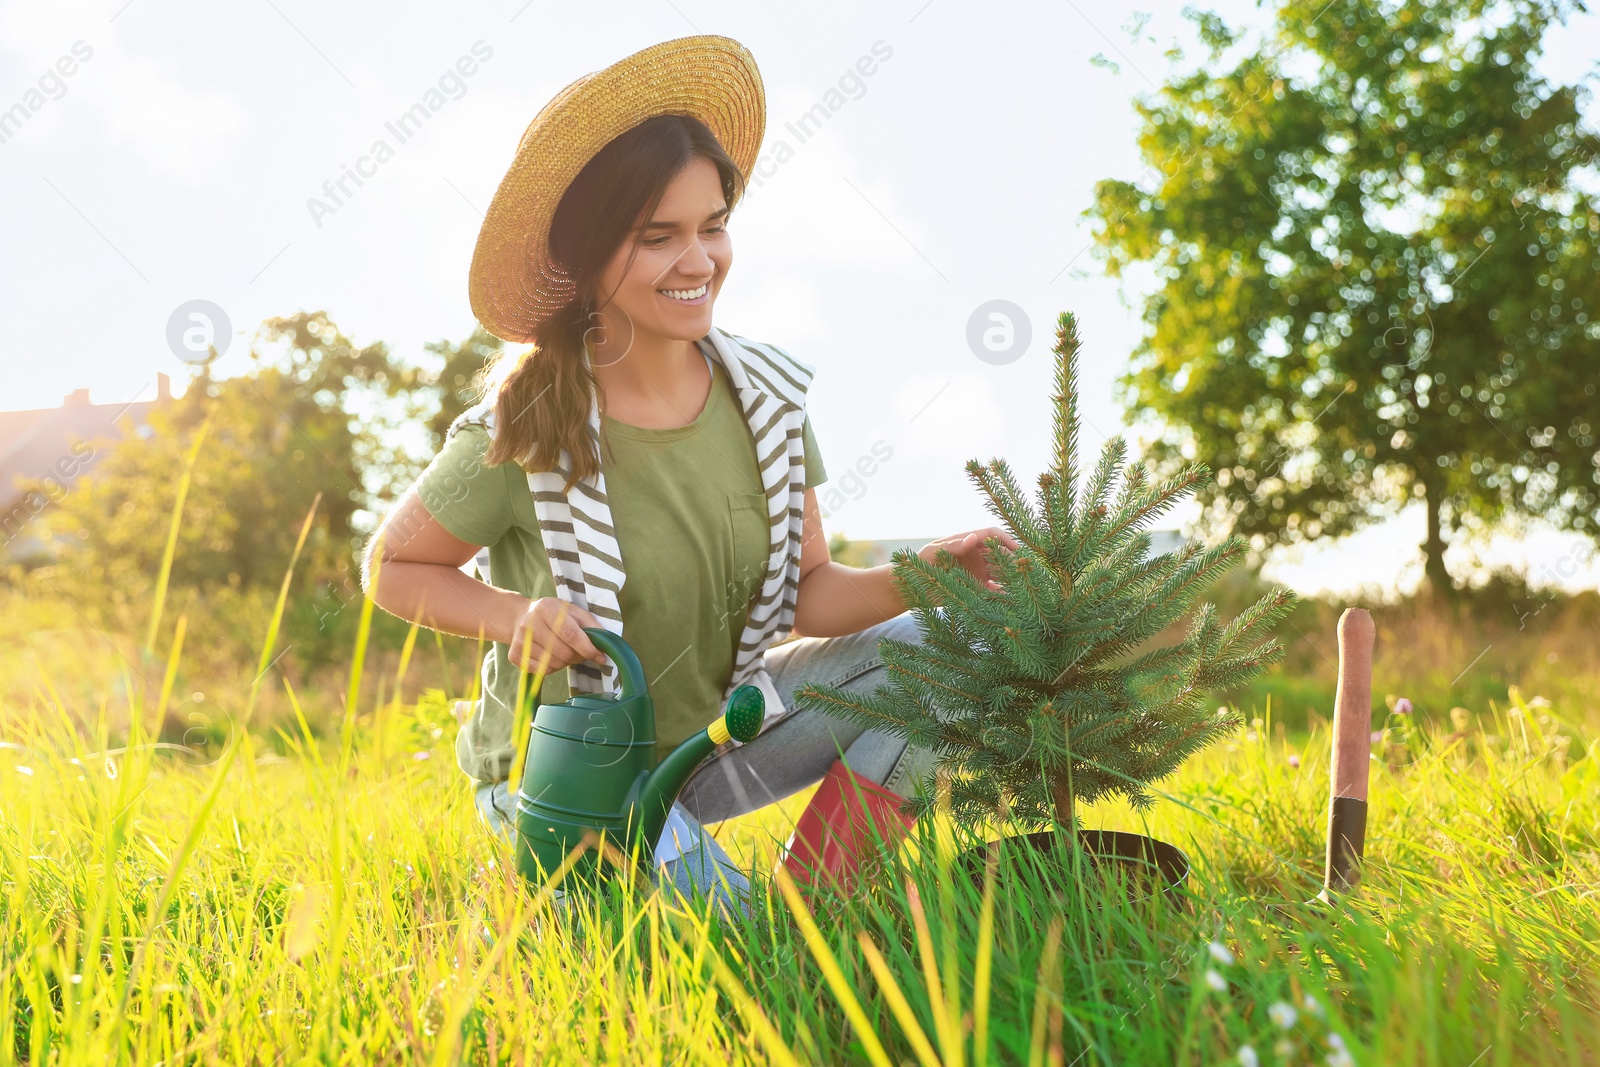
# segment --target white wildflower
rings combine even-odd
[[[1213,990],[1219,992],[1227,991],[1227,981],[1217,970],[1208,968],[1204,975],[1204,979],[1207,985]]]
[[[1211,958],[1218,963],[1225,966],[1233,964],[1234,957],[1230,950],[1219,941],[1214,940],[1209,944],[1208,949]]]
[[[1237,1057],[1239,1064],[1243,1067],[1259,1067],[1259,1058],[1256,1052],[1251,1045],[1245,1044],[1240,1047]]]
[[[1304,994],[1302,1000],[1302,1007],[1310,1014],[1320,1019],[1324,1017],[1324,1012],[1321,1003],[1314,997],[1309,994]]]
[[[1294,1025],[1297,1019],[1296,1009],[1288,1003],[1283,1001],[1277,1001],[1268,1010],[1269,1017],[1281,1030],[1288,1030]]]

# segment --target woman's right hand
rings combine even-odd
[[[557,597],[542,597],[531,601],[516,623],[508,649],[508,657],[513,664],[528,672],[538,669],[547,649],[550,656],[543,669],[547,675],[577,663],[591,660],[601,664],[608,661],[583,631],[584,627],[604,628],[592,614]]]

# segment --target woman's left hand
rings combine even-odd
[[[1015,538],[1001,527],[989,527],[936,539],[918,550],[919,557],[928,562],[935,562],[937,552],[942,548],[955,556],[959,564],[989,589],[999,590],[1003,586],[991,579],[988,561],[984,557],[985,547],[984,540],[990,537],[997,537],[1005,549],[1014,552],[1019,546]]]

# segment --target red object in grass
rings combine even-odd
[[[798,821],[780,862],[797,884],[805,887],[825,882],[846,896],[852,892],[864,866],[882,861],[882,851],[891,849],[905,836],[914,820],[897,809],[903,797],[849,770],[842,760],[835,760]]]

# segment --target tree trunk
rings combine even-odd
[[[1453,591],[1453,585],[1442,557],[1445,547],[1441,529],[1441,503],[1442,489],[1435,484],[1424,482],[1427,529],[1426,539],[1421,546],[1425,556],[1424,575],[1428,592],[1437,597],[1448,597]]]
[[[1050,784],[1055,807],[1056,821],[1063,833],[1072,833],[1074,812],[1073,794],[1069,774],[1057,777]]]
[[[1068,758],[1066,769],[1062,774],[1055,776],[1048,782],[1055,810],[1056,822],[1062,833],[1069,834],[1073,832],[1074,798],[1071,778],[1070,745],[1070,720],[1067,714],[1063,712],[1063,721],[1064,731],[1068,740]]]

